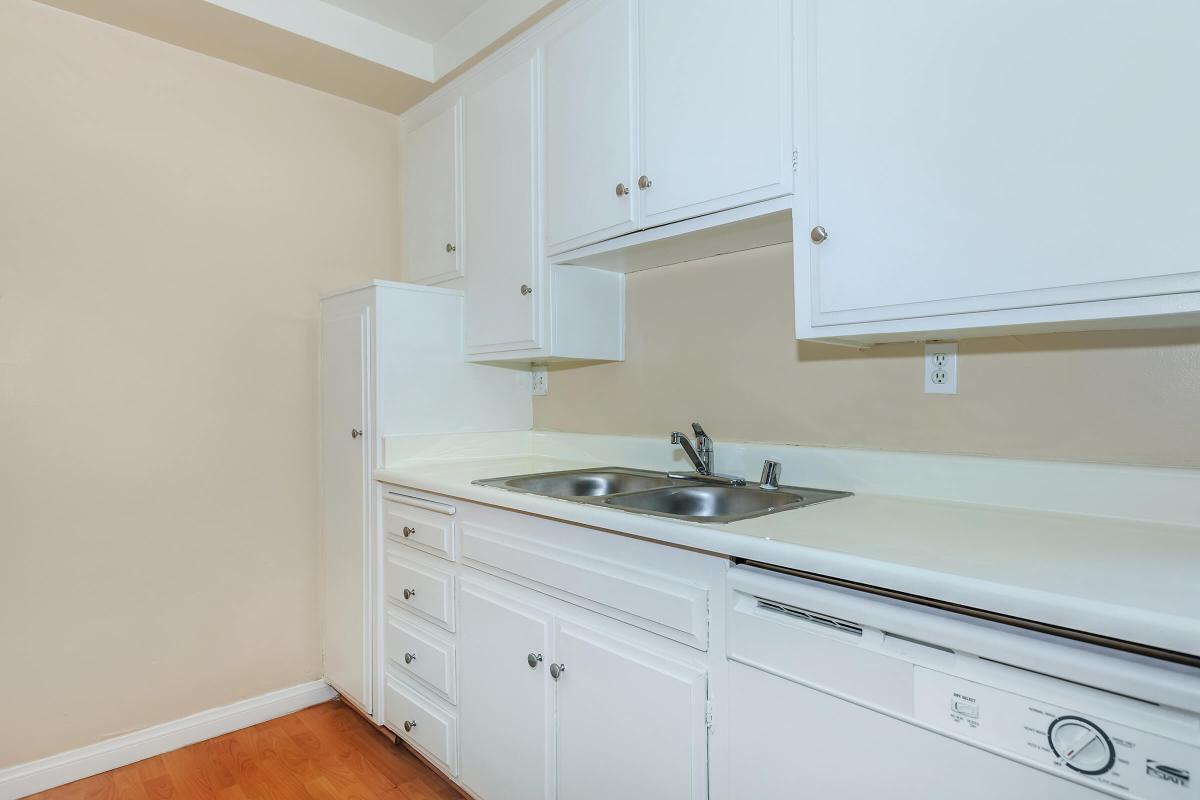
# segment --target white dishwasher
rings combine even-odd
[[[1200,799],[1200,668],[1132,654],[750,566],[730,570],[729,637],[730,678],[729,743],[735,800],[858,800],[862,798],[913,798],[917,800],[1096,800],[1106,796],[1152,800]]]

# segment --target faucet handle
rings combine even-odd
[[[691,426],[696,436],[703,438],[709,438],[699,422],[693,422]]]
[[[775,460],[766,459],[763,464],[760,480],[760,488],[767,489],[777,489],[781,471],[781,464]]]

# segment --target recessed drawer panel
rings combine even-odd
[[[419,682],[452,703],[456,702],[455,689],[455,649],[453,644],[442,640],[414,623],[399,619],[393,613],[388,620],[385,636],[386,650],[390,668]]]
[[[421,696],[419,692],[390,674],[386,681],[385,700],[385,722],[387,726],[452,776],[458,775],[457,752],[457,720],[452,712]]]
[[[389,547],[385,569],[385,591],[389,600],[397,606],[417,614],[449,630],[454,631],[453,608],[453,577],[449,572],[411,560],[397,547]]]
[[[550,589],[567,601],[589,601],[581,605],[700,649],[708,649],[708,593],[705,588],[680,581],[666,574],[648,571],[626,561],[610,561],[591,552],[556,546],[510,532],[464,522],[460,529],[463,563],[540,590]]]
[[[452,516],[420,508],[388,497],[383,509],[383,525],[385,533],[393,541],[450,560],[454,560],[454,520]]]

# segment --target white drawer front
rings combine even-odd
[[[450,560],[454,560],[454,520],[452,516],[427,510],[388,498],[383,505],[383,524],[385,533],[393,541]]]
[[[389,600],[397,606],[426,618],[449,630],[454,631],[453,576],[448,572],[406,559],[403,553],[389,547],[385,572],[385,590]]]
[[[420,629],[416,624],[393,617],[388,620],[385,638],[386,650],[390,668],[418,681],[450,702],[456,703],[455,648],[452,643],[442,641],[436,636]]]
[[[611,561],[589,553],[551,545],[505,531],[464,522],[461,532],[463,561],[485,571],[541,589],[545,587],[557,590],[567,601],[576,598],[593,602],[586,607],[700,649],[708,649],[708,593],[705,588],[682,582],[660,573],[647,571],[623,561]]]
[[[385,724],[453,777],[458,773],[457,752],[457,720],[452,712],[421,696],[416,690],[389,674],[385,694]]]

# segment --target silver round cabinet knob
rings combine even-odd
[[[411,664],[417,658],[416,654],[412,653],[404,653],[404,660],[406,664]]]
[[[565,671],[565,665],[558,663],[552,663],[550,667],[550,673],[552,678],[557,681]]]
[[[404,721],[403,725],[405,732],[410,732],[417,727],[417,721]]]
[[[543,659],[542,653],[532,653],[532,652],[527,655],[527,660],[528,666],[534,670]]]
[[[352,429],[351,433],[352,439],[356,439],[361,437],[363,435],[362,430],[358,429]]]
[[[404,526],[402,533],[405,538],[411,537],[415,533],[415,529],[408,526]]]
[[[639,189],[644,190],[651,188],[653,182],[645,175],[641,175],[638,180],[638,185]]]
[[[409,600],[416,596],[415,590],[409,589],[403,589],[403,596],[405,600]]]
[[[520,288],[520,293],[524,296],[531,295],[533,292],[533,288],[526,284],[522,284]]]
[[[618,197],[622,197],[626,196],[630,194],[630,189],[623,183],[618,183],[615,188],[615,192]]]
[[[828,239],[828,231],[822,226],[817,225],[810,232],[810,238],[813,243],[820,244]]]
[[[456,246],[450,242],[445,245],[445,249],[447,253],[452,253],[456,251]]]

